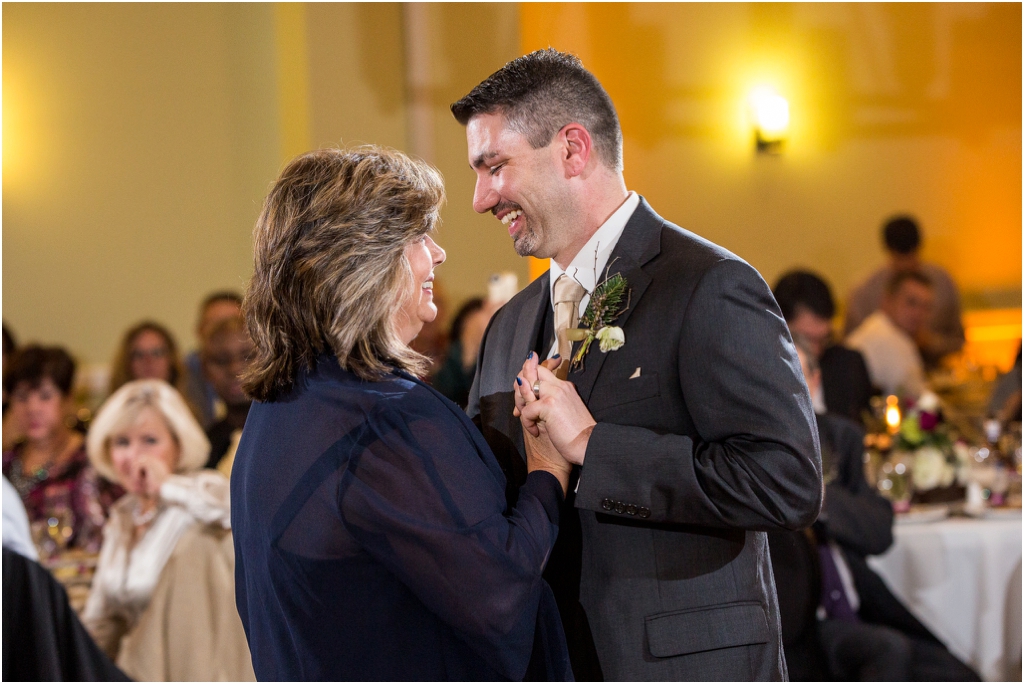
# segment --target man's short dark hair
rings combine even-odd
[[[919,249],[921,242],[920,230],[916,221],[911,216],[903,215],[894,217],[885,224],[883,230],[883,237],[887,249],[898,254],[905,255],[913,253]]]
[[[612,101],[597,79],[585,68],[577,56],[549,48],[536,51],[511,61],[478,85],[467,95],[451,105],[451,111],[460,124],[465,125],[476,115],[497,113],[503,116],[511,129],[525,136],[534,150],[547,146],[558,131],[567,124],[576,122],[584,126],[592,136],[594,147],[601,161],[612,170],[620,171],[622,167],[622,135],[617,115]]]
[[[37,389],[45,379],[50,379],[64,396],[70,395],[77,366],[71,356],[62,347],[45,347],[33,344],[23,347],[15,352],[3,374],[3,388],[10,396],[21,383],[27,383],[31,389]]]
[[[224,301],[234,303],[241,307],[242,301],[242,295],[236,291],[226,290],[211,293],[205,297],[200,307],[200,311],[204,313],[211,305]]]
[[[776,284],[773,293],[786,321],[792,321],[798,313],[798,307],[804,307],[815,315],[825,319],[832,319],[835,313],[835,304],[829,288],[825,281],[815,274],[808,271],[794,270],[783,275]]]
[[[886,288],[886,292],[890,295],[895,295],[899,290],[904,282],[911,281],[916,282],[930,289],[934,288],[930,278],[922,272],[914,270],[896,272],[889,281]]]

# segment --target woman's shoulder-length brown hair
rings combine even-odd
[[[123,336],[111,367],[109,390],[111,394],[127,383],[136,379],[131,374],[131,351],[137,337],[142,333],[148,331],[153,332],[162,337],[165,343],[170,361],[170,377],[166,380],[182,394],[185,390],[185,378],[184,369],[175,338],[167,327],[152,320],[145,320],[136,324],[127,330]]]
[[[435,228],[444,198],[443,182],[438,171],[395,150],[369,146],[350,150],[322,149],[299,156],[288,164],[266,198],[254,232],[254,271],[243,302],[243,311],[255,348],[254,357],[244,377],[243,387],[255,400],[271,401],[290,391],[301,369],[311,370],[320,354],[332,353],[343,368],[368,381],[378,380],[396,368],[421,376],[427,368],[426,359],[409,348],[398,336],[393,320],[412,284],[412,272],[404,254],[406,245]]]

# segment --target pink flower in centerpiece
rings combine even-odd
[[[939,422],[939,414],[926,411],[921,411],[919,415],[919,421],[921,429],[925,431],[931,431],[935,429]]]

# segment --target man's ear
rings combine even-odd
[[[578,123],[570,123],[561,129],[558,135],[561,143],[564,156],[563,161],[567,177],[573,177],[581,175],[588,164],[593,153],[593,142],[590,134],[585,127]]]

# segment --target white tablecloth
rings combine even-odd
[[[987,681],[1021,679],[1022,523],[1018,513],[1016,519],[975,520],[956,518],[931,523],[897,524],[894,529],[895,543],[885,555],[869,559],[869,563],[886,581],[893,591],[917,617],[943,641],[954,654],[972,666]]]

